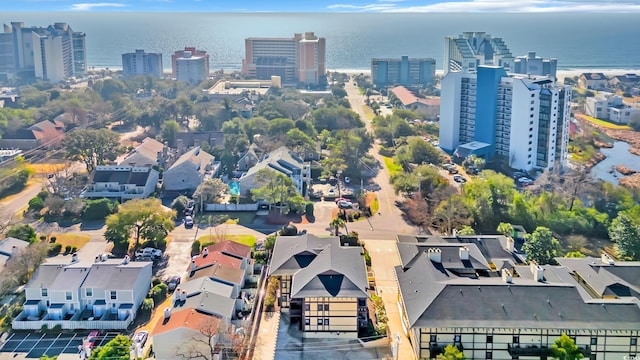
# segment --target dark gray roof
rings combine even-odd
[[[320,237],[310,234],[303,234],[296,236],[278,236],[276,240],[271,260],[270,271],[270,275],[292,275],[302,268],[308,266],[319,253],[330,245],[339,246],[339,237]]]
[[[363,248],[357,247],[343,247],[330,244],[326,249],[322,250],[309,265],[294,274],[291,287],[291,298],[321,297],[367,297],[367,291],[368,283],[364,259],[361,253]]]
[[[460,261],[453,258],[451,238],[442,238],[440,244],[436,243],[438,237],[430,237],[428,245],[411,244],[411,238],[399,236],[398,250],[402,260],[402,266],[397,266],[395,270],[408,322],[413,327],[448,327],[565,328],[577,327],[588,329],[636,329],[640,320],[640,300],[636,298],[607,300],[591,298],[577,283],[565,266],[544,266],[544,282],[535,281],[528,266],[516,266],[512,283],[504,283],[499,272],[478,268],[475,274],[459,270]],[[441,250],[442,263],[430,260],[427,253],[420,247],[437,247]],[[473,258],[482,255],[477,244],[468,243],[470,259],[468,265],[475,266]],[[487,262],[479,259],[478,264]],[[447,259],[451,254],[452,260]]]
[[[602,73],[582,73],[583,76],[588,80],[607,80],[607,77]]]
[[[252,175],[262,169],[267,168],[278,171],[288,176],[292,174],[301,172],[305,162],[294,153],[284,146],[282,146],[277,149],[265,155],[258,163],[248,170],[245,176]]]
[[[173,300],[173,306],[176,311],[191,308],[203,313],[225,317],[229,319],[233,318],[235,307],[235,300],[225,296],[204,290],[187,297],[186,301],[179,301]]]
[[[640,298],[640,262],[617,262],[612,265],[603,263],[600,259],[589,257],[584,258],[557,258],[558,262],[569,269],[573,274],[578,276],[583,279],[588,285],[598,296],[611,295],[621,297],[630,296]]]
[[[135,171],[129,166],[116,166],[114,167],[103,167],[96,169],[93,178],[93,183],[101,183],[114,182],[122,185],[131,184],[138,186],[142,186],[146,185],[147,180],[152,169],[147,169],[147,171]]]

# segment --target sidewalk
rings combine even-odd
[[[253,357],[254,360],[274,360],[277,341],[279,324],[280,324],[280,312],[274,312],[270,313],[262,312],[260,326],[256,341]]]

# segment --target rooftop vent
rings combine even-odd
[[[169,319],[171,315],[171,309],[170,307],[166,307],[164,310],[164,319]]]
[[[601,259],[604,264],[611,265],[615,265],[615,261],[606,253],[604,253],[601,255]]]
[[[504,283],[508,283],[508,284],[512,283],[512,276],[510,272],[506,269],[502,269],[502,279]]]
[[[429,248],[427,252],[430,260],[437,263],[441,263],[442,260],[441,259],[442,254],[441,249],[437,248]]]
[[[459,257],[461,261],[469,260],[469,251],[468,247],[464,246],[459,248]]]

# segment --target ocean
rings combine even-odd
[[[495,37],[502,37],[514,56],[524,55],[529,51],[536,51],[539,56],[558,58],[558,69],[640,69],[640,28],[637,14],[552,13],[512,14],[508,13],[494,14],[479,13],[467,14],[425,13],[308,13],[136,13],[132,12],[100,13],[61,12],[57,13],[14,13],[2,12],[0,18],[6,25],[13,21],[24,22],[26,26],[46,26],[55,22],[67,22],[75,31],[86,32],[88,67],[121,69],[121,54],[139,49],[163,53],[163,67],[170,69],[170,54],[189,45],[204,49],[210,54],[210,70],[239,70],[244,56],[244,39],[248,37],[292,37],[294,33],[312,32],[327,39],[327,68],[342,70],[369,70],[372,57],[430,57],[436,59],[437,68],[442,69],[445,36],[456,36],[465,31],[483,31]]]

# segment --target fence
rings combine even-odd
[[[251,204],[205,204],[205,211],[233,212],[234,211],[258,211],[258,203],[253,203]]]

